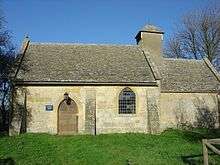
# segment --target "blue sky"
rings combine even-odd
[[[7,27],[12,33],[12,39],[16,46],[19,48],[25,34],[29,34],[31,41],[40,42],[61,42],[88,43],[121,44],[135,44],[135,40],[134,38],[139,29],[143,26],[148,23],[156,25],[162,28],[165,32],[165,40],[170,35],[171,35],[174,29],[174,23],[178,22],[182,14],[186,13],[188,11],[207,6],[211,3],[216,5],[220,5],[220,0],[142,0],[0,0],[1,4],[0,6],[7,21]]]

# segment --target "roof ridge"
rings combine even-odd
[[[103,44],[87,43],[76,43],[72,42],[74,43],[69,42],[71,43],[67,43],[63,42],[65,43],[57,42],[32,42],[29,44],[34,45],[83,45],[87,46],[85,45],[92,46],[120,46],[118,47],[123,46],[121,47],[126,46],[132,46],[136,47],[139,45],[125,44]]]

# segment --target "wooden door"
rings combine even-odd
[[[64,100],[60,103],[58,111],[58,134],[74,134],[78,132],[78,109],[76,103],[72,100],[71,99],[68,103],[66,100]]]

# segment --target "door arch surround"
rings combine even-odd
[[[63,99],[60,103],[58,107],[57,124],[57,132],[59,135],[63,135],[74,134],[78,133],[78,107],[75,101],[69,97],[67,98],[69,99]]]

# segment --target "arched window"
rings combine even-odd
[[[119,98],[119,114],[135,114],[135,93],[129,88],[128,87],[124,88],[120,93]]]

